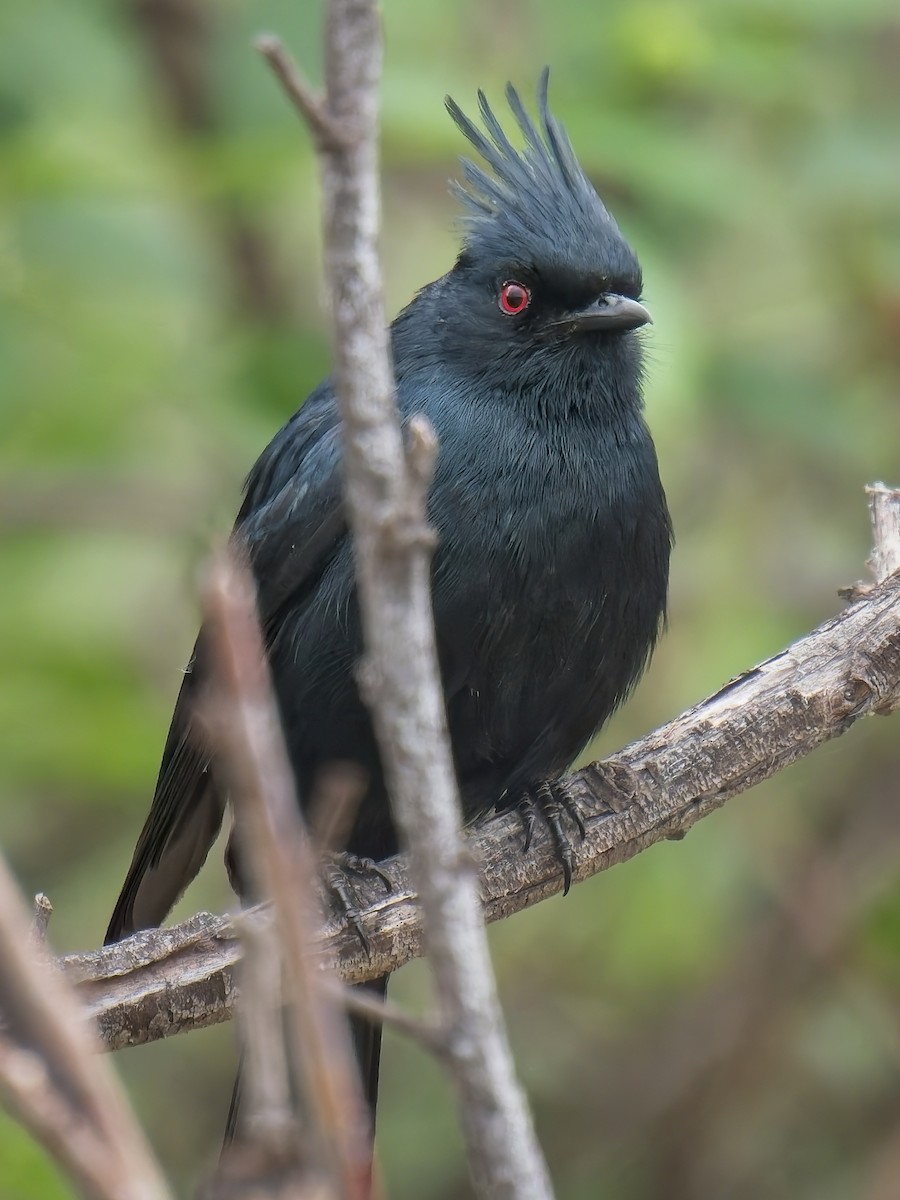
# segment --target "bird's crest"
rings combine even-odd
[[[507,84],[506,98],[526,144],[520,152],[512,144],[481,89],[478,93],[478,105],[486,134],[465,114],[450,96],[444,101],[451,118],[494,174],[466,158],[461,159],[466,185],[454,180],[450,186],[466,207],[469,236],[476,238],[500,226],[509,226],[512,232],[542,238],[549,236],[581,246],[582,252],[593,242],[609,243],[611,235],[618,242],[622,235],[580,166],[564,128],[550,111],[548,100],[549,67],[543,70],[537,92],[538,124],[531,118],[514,86]]]

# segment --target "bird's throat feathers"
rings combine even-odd
[[[424,288],[392,325],[395,368],[400,396],[411,391],[453,394],[457,389],[501,410],[510,406],[543,420],[565,421],[577,415],[589,421],[615,423],[641,418],[643,358],[639,333],[548,335],[522,328],[513,330],[506,327],[493,299],[486,296],[482,287],[457,265],[452,272]]]

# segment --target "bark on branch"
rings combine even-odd
[[[888,715],[900,706],[900,547],[882,542],[873,560],[893,567],[895,574],[869,588],[852,605],[780,653],[748,671],[677,718],[636,741],[603,763],[591,764],[568,779],[586,814],[586,835],[578,850],[575,878],[580,880],[628,859],[662,839],[682,837],[700,818],[847,730],[864,715]],[[200,914],[177,928],[141,933],[105,950],[68,956],[64,961],[111,1050],[230,1019],[234,999],[233,970],[241,951],[229,918]],[[347,982],[358,982],[391,971],[423,953],[421,919],[410,884],[404,855],[385,865],[396,887],[390,895],[374,880],[363,916],[371,941],[371,958],[364,954],[354,933],[332,919],[320,932],[322,947]],[[499,920],[561,891],[562,881],[549,838],[538,828],[529,854],[521,854],[521,832],[515,816],[501,815],[483,819],[470,830],[469,844],[480,871],[480,885],[486,920]],[[881,488],[875,503],[900,512],[900,493]]]
[[[404,432],[395,400],[379,260],[378,87],[381,64],[381,33],[375,0],[330,0],[327,10],[324,95],[316,96],[278,42],[269,37],[259,46],[314,135],[320,157],[325,205],[324,261],[331,298],[335,389],[342,420],[345,506],[352,535],[365,651],[359,670],[362,693],[370,709],[401,844],[408,847],[410,873],[421,904],[450,1072],[476,1194],[494,1200],[551,1200],[552,1188],[522,1088],[518,1085],[497,996],[475,875],[460,832],[461,813],[447,728],[431,604],[431,556],[435,540],[426,518],[426,499],[437,449],[435,434],[425,417],[413,415]]]

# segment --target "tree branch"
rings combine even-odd
[[[170,1194],[152,1154],[109,1065],[95,1057],[96,1038],[65,979],[43,953],[36,953],[29,931],[29,916],[4,860],[0,857],[0,1016],[0,1096],[68,1174],[83,1196],[96,1200],[167,1200]]]
[[[263,34],[254,41],[254,48],[265,58],[312,135],[317,148],[321,151],[339,148],[347,144],[347,137],[326,109],[326,98],[315,91],[301,73],[280,39],[272,35]]]
[[[782,652],[740,676],[685,713],[629,745],[605,762],[592,764],[568,778],[586,813],[586,835],[578,850],[575,878],[581,880],[628,859],[662,839],[679,837],[723,804],[849,729],[861,716],[886,715],[900,707],[900,573],[893,573],[840,613]],[[228,918],[200,914],[175,929],[143,932],[104,950],[69,956],[64,960],[111,1050],[229,1019],[234,1000],[232,973],[240,948]],[[362,953],[356,935],[332,918],[318,934],[323,953],[334,960],[345,982],[359,982],[394,970],[424,952],[421,923],[404,855],[384,865],[395,886],[388,896],[379,882],[361,886],[361,899],[370,901],[362,916],[371,941],[371,958]],[[469,847],[478,864],[485,919],[499,920],[561,891],[562,881],[550,839],[539,826],[530,853],[522,855],[519,822],[512,814],[483,818],[470,830]],[[900,491],[892,493],[893,503],[900,504]],[[891,554],[886,542],[878,553]]]
[[[215,48],[222,15],[221,7],[204,0],[126,0],[122,6],[139,39],[154,85],[163,101],[171,129],[189,145],[201,147],[216,140],[224,131],[220,84],[215,77]],[[204,207],[203,226],[211,238],[220,242],[224,262],[234,281],[234,300],[253,322],[263,321],[279,327],[291,318],[291,302],[282,273],[280,257],[265,228],[234,187],[204,188],[195,201]]]
[[[335,389],[342,418],[346,509],[352,533],[365,652],[358,676],[377,736],[396,825],[409,852],[411,878],[422,907],[429,958],[446,1038],[446,1064],[453,1079],[476,1194],[496,1200],[550,1200],[552,1189],[522,1089],[518,1083],[498,1001],[474,868],[460,831],[461,813],[444,707],[431,603],[431,555],[435,539],[426,519],[426,499],[437,448],[433,429],[423,416],[413,417],[406,446],[395,401],[378,252],[379,210],[377,94],[381,63],[381,34],[374,0],[330,0],[327,19],[324,99],[312,98],[282,46],[268,38],[262,48],[314,133],[323,165],[325,269],[331,292]]]
[[[869,497],[870,512],[873,529],[873,550],[867,565],[877,582],[900,570],[900,489],[891,489],[881,482],[867,486],[866,492]]]
[[[250,1121],[243,1122],[267,1157],[292,1158],[301,1165],[297,1134],[300,1122],[292,1122],[287,1062],[302,1094],[302,1117],[314,1133],[320,1168],[326,1171],[335,1195],[348,1200],[370,1195],[371,1133],[347,1025],[340,1009],[318,983],[328,964],[318,964],[311,952],[311,934],[319,918],[313,891],[317,865],[308,843],[271,686],[263,639],[257,619],[255,587],[248,568],[226,553],[215,565],[205,592],[205,614],[214,653],[215,686],[209,706],[211,729],[231,784],[242,872],[247,871],[254,895],[271,897],[274,929],[240,921],[245,944],[256,942],[254,957],[274,995],[262,996],[259,977],[244,986],[257,1003],[243,1012]],[[282,964],[285,984],[283,997],[279,979]]]

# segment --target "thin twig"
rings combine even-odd
[[[865,491],[869,499],[870,520],[873,528],[873,548],[866,564],[874,581],[862,581],[838,589],[838,593],[852,602],[869,594],[875,585],[900,569],[900,488],[890,488],[880,481],[866,486]]]
[[[15,1045],[6,1037],[0,1035],[0,1092],[9,1108],[44,1147],[54,1161],[66,1171],[74,1185],[86,1196],[107,1200],[118,1196],[119,1177],[108,1150],[99,1142],[96,1131],[57,1090],[43,1061],[38,1055]]]
[[[389,1000],[379,998],[366,989],[349,987],[331,979],[325,985],[329,994],[349,1012],[359,1015],[374,1024],[381,1024],[390,1026],[436,1057],[445,1061],[448,1057],[447,1039],[442,1028],[434,1022],[427,1023],[413,1016]]]
[[[216,68],[216,49],[225,19],[224,6],[203,0],[128,0],[119,6],[124,19],[130,20],[149,68],[150,84],[163,101],[160,116],[188,149],[198,149],[201,162],[209,152],[208,145],[216,145],[224,126],[223,100],[229,83]],[[193,198],[204,210],[200,218],[209,238],[217,242],[234,283],[234,297],[254,327],[261,321],[280,327],[291,321],[291,298],[282,269],[282,258],[265,227],[238,188],[227,184],[212,194],[207,191]],[[157,495],[155,507],[158,511],[160,499]]]
[[[254,47],[267,61],[280,82],[284,90],[308,126],[317,146],[321,150],[335,149],[347,143],[346,134],[328,112],[326,98],[316,92],[303,76],[294,60],[280,39],[273,34],[262,34],[254,40]]]
[[[900,569],[900,489],[893,489],[880,482],[867,486],[866,492],[869,497],[870,515],[873,527],[873,551],[867,565],[878,583]]]
[[[99,1057],[96,1037],[62,973],[30,944],[28,911],[4,861],[0,856],[0,1009],[4,1025],[0,1047],[0,1090],[28,1128],[67,1171],[85,1195],[100,1200],[168,1200],[170,1194],[150,1150],[108,1063]]]
[[[240,974],[240,1000],[239,1010],[244,1068],[245,1108],[241,1121],[249,1139],[279,1149],[297,1133],[291,1103],[290,1082],[284,1040],[281,957],[272,922],[259,922],[239,917],[236,922],[243,950]]]
[[[48,897],[43,893],[37,893],[34,898],[34,904],[30,934],[33,945],[42,946],[46,941],[49,923],[53,912],[53,907]]]
[[[303,1115],[316,1131],[326,1170],[343,1200],[357,1200],[367,1195],[371,1156],[369,1125],[344,1017],[324,995],[313,950],[313,932],[321,917],[311,891],[317,873],[302,821],[269,677],[263,641],[256,616],[255,589],[248,569],[226,553],[215,563],[205,595],[205,614],[213,645],[219,703],[226,710],[218,714],[227,735],[219,743],[234,794],[239,853],[243,854],[256,895],[271,896],[274,924],[284,959],[286,1020],[294,1026],[286,1042],[304,1100]]]

